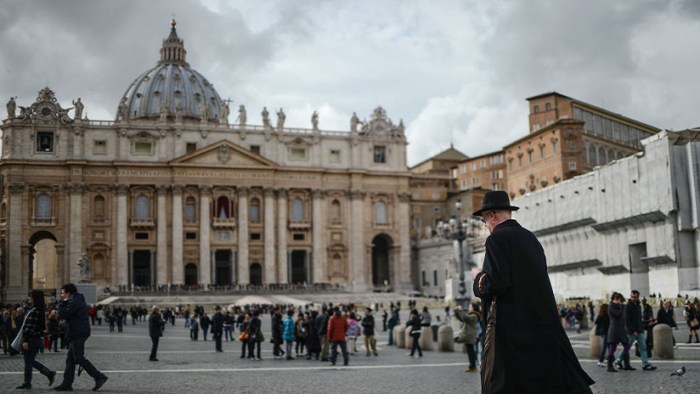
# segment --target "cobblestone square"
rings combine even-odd
[[[366,393],[480,393],[480,382],[478,373],[464,373],[468,364],[466,354],[425,351],[422,359],[407,358],[406,350],[386,345],[387,333],[379,331],[377,336],[379,357],[365,357],[363,340],[357,340],[359,353],[351,357],[349,367],[331,367],[328,362],[300,360],[273,360],[270,338],[270,318],[266,314],[262,319],[265,336],[269,340],[262,345],[262,361],[258,362],[240,359],[241,342],[224,342],[224,353],[215,353],[211,333],[205,342],[200,331],[199,341],[191,341],[183,320],[178,318],[175,326],[168,325],[159,347],[158,362],[148,362],[151,343],[148,334],[146,321],[125,325],[122,333],[110,333],[107,325],[95,325],[86,346],[86,354],[96,367],[109,376],[109,381],[99,392],[112,393],[162,393],[209,392],[262,393],[267,392],[290,393],[344,392],[350,389]],[[659,369],[653,372],[634,371],[611,374],[596,365],[596,361],[588,358],[587,334],[571,332],[571,340],[584,368],[596,382],[593,393],[663,393],[686,394],[697,393],[700,381],[700,345],[686,345],[680,341],[676,355],[686,360],[663,361],[651,360]],[[0,392],[13,392],[15,386],[21,383],[23,363],[21,358],[2,355],[0,359]],[[55,385],[60,383],[66,352],[46,353],[38,355],[38,360],[59,372]],[[74,388],[77,392],[89,392],[93,386],[93,380],[85,374],[75,379]],[[33,381],[34,391],[45,392],[49,390],[44,377],[35,372]],[[684,365],[688,370],[683,377],[669,377],[670,373]],[[633,366],[641,368],[639,360],[633,355]],[[679,329],[676,336],[679,340],[684,331]]]

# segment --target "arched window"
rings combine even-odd
[[[216,209],[217,209],[216,213],[216,217],[220,219],[226,219],[230,218],[230,208],[229,199],[225,196],[220,196],[217,200]]]
[[[37,207],[36,218],[41,219],[49,219],[51,216],[51,200],[49,195],[45,194],[42,194],[37,197]]]
[[[591,143],[589,147],[589,163],[594,166],[598,165],[597,156],[597,150],[595,146]]]
[[[100,220],[104,219],[105,215],[105,199],[103,196],[99,195],[94,198],[94,218]]]
[[[611,148],[608,152],[608,157],[607,155],[608,162],[615,160],[615,154],[613,150]]]
[[[250,202],[250,221],[252,222],[256,222],[260,221],[260,200],[257,198],[252,198]]]
[[[585,143],[584,143],[582,147],[582,155],[583,161],[584,163],[588,163],[588,154],[587,149]]]
[[[98,253],[99,254],[94,255],[92,264],[93,266],[93,270],[94,276],[99,277],[105,276],[104,275],[104,264],[105,260],[103,255]]]
[[[303,221],[304,219],[304,208],[303,201],[299,198],[295,198],[292,203],[292,221],[297,221],[295,222]]]
[[[622,152],[620,151],[618,151],[617,154],[617,160],[619,160],[623,158],[624,156]]]
[[[341,211],[340,202],[337,200],[333,200],[332,204],[331,205],[331,217],[332,223],[341,223]]]
[[[145,219],[149,218],[149,201],[148,197],[144,195],[141,195],[136,198],[135,203],[135,219]]]
[[[607,163],[606,154],[605,148],[601,146],[598,150],[598,161],[599,165],[604,165]]]
[[[186,199],[185,210],[185,221],[188,222],[195,222],[196,220],[196,202],[194,197],[191,196]]]
[[[376,203],[376,223],[381,224],[386,224],[387,222],[386,203],[382,201],[380,201]]]

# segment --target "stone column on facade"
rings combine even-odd
[[[84,251],[82,239],[82,229],[83,225],[82,210],[82,203],[83,195],[86,190],[86,185],[79,182],[67,184],[67,188],[70,196],[70,212],[69,261],[69,276],[68,280],[75,283],[79,282],[80,278],[80,268],[77,263]]]
[[[168,185],[156,185],[157,197],[157,243],[156,266],[156,285],[164,285],[168,283],[167,260],[168,262],[167,233],[167,197]]]
[[[238,283],[245,285],[249,283],[249,244],[248,240],[249,236],[248,227],[248,187],[237,187],[238,199],[238,264],[239,270],[238,279]]]
[[[277,190],[278,205],[277,208],[277,263],[278,283],[288,283],[288,264],[287,241],[287,190],[281,188]]]
[[[23,268],[21,259],[22,231],[23,199],[25,187],[25,183],[15,182],[9,183],[9,195],[10,199],[7,214],[9,215],[8,242],[8,247],[7,254],[4,258],[8,272],[6,277],[7,279],[6,300],[10,301],[15,301],[26,300],[27,293],[29,286],[27,282],[23,280]]]
[[[398,212],[398,218],[399,240],[400,246],[398,262],[394,277],[397,282],[397,288],[401,291],[408,291],[412,289],[411,280],[411,257],[410,234],[410,201],[411,197],[410,192],[398,192],[399,207]]]
[[[277,283],[275,261],[275,228],[274,205],[274,190],[270,188],[266,188],[263,190],[264,200],[264,267],[265,272],[264,277],[264,283],[268,284],[273,283]]]
[[[211,271],[210,238],[210,229],[211,211],[210,204],[212,187],[208,185],[199,185],[200,199],[200,234],[199,259],[200,283],[206,287],[207,285],[211,284]]]
[[[127,238],[128,234],[127,221],[127,196],[128,186],[124,184],[114,184],[112,188],[117,200],[117,210],[116,217],[117,221],[116,240],[116,255],[117,277],[117,284],[126,286],[131,284],[129,274],[130,270],[129,266],[130,260],[128,254]]]
[[[172,263],[171,282],[176,285],[180,285],[184,284],[183,247],[183,233],[182,198],[184,187],[183,185],[172,185]]]
[[[156,251],[157,250],[151,250],[150,253],[150,281],[149,285],[152,286],[157,286],[155,274],[156,276],[155,267],[158,255]]]
[[[315,189],[312,192],[312,235],[313,247],[312,251],[313,255],[312,267],[313,277],[311,283],[325,283],[327,278],[325,276],[325,241],[323,213],[323,205],[325,198],[325,190]]]
[[[365,260],[364,235],[364,198],[367,192],[360,190],[351,190],[352,205],[351,226],[351,238],[349,253],[350,270],[353,290],[362,292],[367,290],[367,282]]]

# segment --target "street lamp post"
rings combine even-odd
[[[459,296],[455,298],[455,302],[456,306],[461,306],[464,310],[468,309],[468,304],[471,298],[467,296],[465,278],[465,262],[463,246],[463,242],[470,236],[474,237],[474,234],[467,234],[467,229],[479,226],[473,220],[470,227],[465,219],[464,223],[461,218],[461,212],[462,206],[461,199],[457,199],[455,206],[457,210],[457,217],[453,217],[447,222],[438,222],[438,228],[443,239],[457,240],[459,247],[459,278],[460,282],[458,288]],[[467,263],[471,266],[476,266],[471,260]]]

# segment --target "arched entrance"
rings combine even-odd
[[[227,249],[225,250],[215,250],[215,284],[221,286],[230,285],[232,282],[232,251]]]
[[[185,285],[192,286],[197,285],[197,265],[193,263],[188,263],[185,267]]]
[[[251,285],[260,286],[262,285],[262,270],[261,265],[257,263],[253,263],[250,267],[249,272],[250,278],[250,283]]]
[[[31,236],[29,242],[31,246],[29,257],[29,281],[30,289],[41,289],[47,291],[55,290],[60,287],[58,283],[58,258],[56,248],[57,241],[54,235],[47,231],[40,231]]]
[[[293,284],[297,284],[308,283],[308,273],[309,255],[306,250],[292,250],[290,254],[290,268],[289,272],[290,278],[290,282]]]
[[[389,235],[381,234],[374,237],[372,241],[372,284],[375,286],[383,286],[386,284],[391,284],[391,275],[390,248],[392,241]]]
[[[153,277],[152,266],[153,262],[151,260],[152,252],[149,250],[133,250],[133,285],[141,287],[151,286]]]

